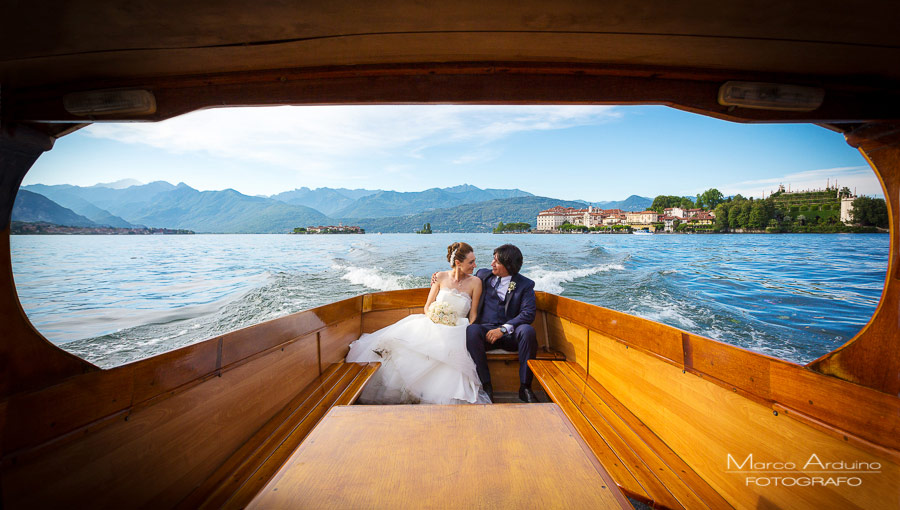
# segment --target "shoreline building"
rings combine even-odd
[[[341,233],[364,234],[365,230],[358,226],[344,226],[341,221],[338,226],[331,225],[327,226],[311,226],[307,227],[306,232],[310,234],[326,234]]]
[[[536,226],[536,231],[550,232],[558,230],[560,226],[568,222],[569,224],[585,226],[589,228],[606,225],[627,224],[646,226],[657,221],[658,215],[655,211],[630,212],[619,209],[595,209],[591,206],[584,209],[577,209],[570,207],[556,206],[540,212],[537,217]]]
[[[714,212],[701,209],[666,208],[663,215],[651,210],[639,211],[635,212],[618,209],[596,210],[591,207],[584,209],[577,209],[570,207],[556,206],[538,213],[536,231],[547,232],[558,231],[560,226],[567,222],[573,225],[582,225],[588,227],[606,226],[619,224],[631,226],[640,229],[656,230],[660,222],[665,232],[673,232],[677,222],[700,226],[706,226],[714,224],[715,218]]]
[[[626,218],[625,224],[633,225],[647,226],[657,222],[660,216],[656,211],[644,210],[646,211],[634,212],[625,212]]]
[[[853,201],[858,197],[854,195],[849,195],[847,196],[842,196],[840,199],[840,220],[843,224],[848,225],[852,224],[852,219],[851,215],[853,208]]]
[[[554,231],[567,222],[574,225],[581,225],[589,227],[624,223],[626,213],[620,209],[595,209],[591,206],[584,209],[577,209],[569,207],[556,206],[540,212],[537,217],[536,231]]]

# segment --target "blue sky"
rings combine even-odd
[[[41,157],[25,178],[24,184],[72,184],[84,186],[130,178],[145,182],[160,180],[185,183],[200,190],[235,189],[248,195],[269,195],[301,187],[338,187],[415,191],[467,183],[482,188],[517,188],[539,195],[570,200],[621,200],[633,194],[651,197],[661,194],[694,195],[713,186],[727,195],[763,196],[782,183],[794,189],[825,188],[827,178],[867,195],[883,196],[879,183],[863,157],[838,134],[814,125],[779,124],[751,125],[731,123],[659,106],[325,106],[211,109],[156,123],[96,124],[60,139],[52,151]]]

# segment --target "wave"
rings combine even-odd
[[[301,311],[322,304],[325,295],[330,302],[354,296],[355,292],[351,289],[334,289],[334,275],[278,272],[269,274],[266,283],[262,286],[234,294],[212,303],[178,308],[146,317],[141,324],[122,327],[101,336],[79,339],[60,346],[66,350],[103,368],[109,368],[184,346],[248,326]]]
[[[539,267],[531,269],[524,274],[535,282],[535,290],[559,294],[565,291],[561,284],[596,274],[616,270],[624,270],[624,266],[620,264],[605,264],[588,268],[561,270],[552,270],[544,269]]]
[[[385,291],[398,290],[422,286],[427,284],[423,278],[415,277],[411,275],[400,275],[386,271],[377,267],[362,267],[349,265],[335,264],[331,268],[343,272],[340,278],[356,285],[360,285],[368,288],[380,291]]]

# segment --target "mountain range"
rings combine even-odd
[[[22,187],[14,205],[13,221],[41,221],[72,226],[157,227],[183,229],[211,233],[286,233],[299,226],[345,224],[362,226],[368,231],[391,232],[412,232],[428,222],[435,231],[488,232],[499,222],[522,222],[534,224],[538,212],[556,205],[584,208],[588,204],[608,209],[643,210],[651,204],[651,199],[634,195],[623,201],[605,202],[565,201],[547,197],[540,197],[518,189],[482,189],[469,185],[430,189],[418,192],[333,188],[301,188],[269,196],[248,196],[231,189],[216,191],[199,191],[183,183],[175,185],[162,181],[141,184],[131,179],[87,187],[37,184]]]
[[[88,218],[58,204],[43,195],[20,189],[15,200],[12,213],[12,221],[35,222],[43,222],[76,227],[93,227],[99,225]]]

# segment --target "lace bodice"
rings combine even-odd
[[[441,289],[435,299],[435,302],[445,302],[449,304],[461,319],[467,317],[471,307],[472,301],[471,297],[467,294],[454,289]]]

